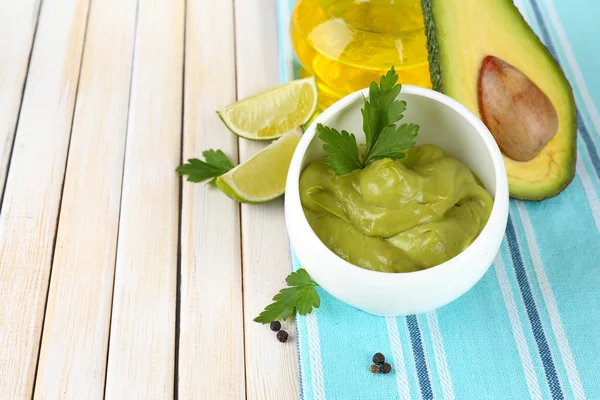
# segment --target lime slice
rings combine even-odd
[[[264,203],[279,197],[284,194],[287,174],[294,151],[301,137],[299,129],[288,133],[262,150],[246,161],[216,179],[216,185],[229,197],[242,203]]]
[[[312,77],[289,82],[272,88],[234,103],[217,112],[224,123],[236,135],[253,140],[270,140],[278,138],[306,123],[310,118],[316,109],[318,97],[315,79]]]

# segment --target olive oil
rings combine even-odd
[[[347,94],[368,86],[371,81],[378,81],[393,65],[399,75],[399,83],[431,88],[423,15],[419,0],[297,0],[291,19],[290,28],[291,40],[297,57],[301,65],[301,76],[316,76],[319,90],[319,106],[322,110]]]

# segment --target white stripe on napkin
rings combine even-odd
[[[522,324],[518,315],[516,303],[510,287],[505,266],[502,259],[501,252],[499,252],[496,257],[494,264],[496,275],[508,314],[509,319],[516,344],[517,349],[523,368],[528,389],[531,399],[538,400],[542,399],[539,383],[537,377],[532,361],[529,347],[526,341],[523,330]]]
[[[395,376],[399,394],[401,400],[410,399],[410,392],[404,357],[396,317],[385,317],[387,327],[389,340],[393,358],[395,371]]]
[[[314,311],[311,313],[307,314],[306,318],[308,338],[309,355],[311,374],[311,383],[313,394],[313,398],[316,400],[323,400],[326,398],[325,394],[321,355],[320,344],[319,330],[316,318],[316,312]]]
[[[521,218],[534,268],[550,318],[551,325],[567,372],[567,377],[576,400],[585,399],[585,394],[560,317],[538,249],[530,219],[523,203],[518,201],[517,206]],[[576,61],[570,45],[551,0],[542,0],[545,5],[553,27],[567,59],[568,64],[575,79],[575,82],[597,131],[600,132],[600,119]],[[597,229],[600,231],[600,204],[593,186],[587,169],[579,157],[577,157],[576,169],[581,180],[588,200]],[[516,0],[515,3],[525,17],[522,0]],[[588,156],[591,160],[589,153],[590,149],[584,146]]]
[[[559,313],[541,257],[539,253],[532,225],[524,204],[521,200],[516,202],[526,238],[527,244],[543,299],[548,312],[552,329],[557,342],[558,347],[566,369],[568,380],[576,400],[585,399],[585,395],[581,381],[560,317]]]
[[[592,214],[594,220],[597,228],[600,232],[600,203],[592,183],[590,176],[587,169],[583,163],[580,157],[577,157],[576,164],[576,168],[579,178],[581,179],[585,194],[588,200]]]
[[[600,117],[596,109],[593,101],[584,80],[582,72],[579,68],[564,29],[560,22],[558,15],[552,1],[548,0],[542,0],[546,6],[546,10],[550,18],[554,30],[557,36],[561,46],[564,52],[569,66],[574,77],[577,88],[583,99],[586,108],[589,113],[590,117],[595,128],[596,132],[600,133]]]
[[[432,311],[426,314],[427,322],[433,347],[438,375],[441,383],[443,398],[446,400],[455,400],[455,395],[453,389],[452,380],[449,371],[444,347],[436,312]]]

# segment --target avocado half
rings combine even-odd
[[[550,53],[529,26],[511,0],[422,0],[426,28],[431,78],[433,89],[442,92],[459,101],[481,118],[478,100],[478,79],[483,60],[488,56],[494,56],[514,66],[531,80],[548,96],[558,115],[558,127],[555,135],[534,158],[528,161],[516,161],[503,154],[508,177],[510,196],[525,200],[540,200],[557,195],[569,184],[574,175],[576,159],[576,109],[571,87],[563,72]]]

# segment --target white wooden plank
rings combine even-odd
[[[202,398],[211,399],[245,399],[243,325],[242,306],[239,205],[211,185],[184,182],[182,198],[181,248],[181,294],[179,352],[179,398],[184,399]],[[215,111],[235,101],[235,65],[232,3],[224,1],[200,0],[187,2],[184,135],[183,146],[184,159],[201,156],[202,151],[209,148],[222,149],[235,162],[237,158],[237,140],[220,121]]]
[[[0,399],[17,399],[31,397],[46,299],[53,246],[75,98],[78,80],[88,7],[88,0],[46,0],[42,7],[37,34],[30,66],[0,218],[0,320],[3,324],[0,330]]]
[[[284,327],[290,334],[290,342],[283,344],[279,343],[267,326],[258,324],[252,321],[271,300],[272,296],[285,285],[284,279],[291,271],[288,239],[285,227],[282,201],[278,200],[262,206],[242,205],[242,232],[246,367],[247,398],[252,399],[299,399],[299,381],[295,338],[296,334],[293,323],[284,323]],[[242,0],[235,3],[238,99],[243,98],[279,83],[278,64],[276,11],[275,0]],[[264,145],[240,139],[239,149],[242,161],[249,158]]]
[[[78,93],[77,98],[59,223],[35,389],[35,399],[102,399],[104,388],[119,215],[122,171],[125,142],[136,13],[136,0],[104,0],[91,3]]]
[[[2,195],[10,154],[12,147],[17,120],[22,97],[23,89],[27,73],[29,57],[33,43],[33,38],[39,10],[39,0],[24,0],[20,1],[8,0],[0,0],[0,38],[4,38],[0,42],[0,198]]]
[[[179,201],[179,181],[175,170],[180,160],[184,24],[184,1],[140,0],[138,7],[138,16],[123,183],[120,221],[106,383],[106,399],[164,399],[173,397],[174,386],[175,324]]]

